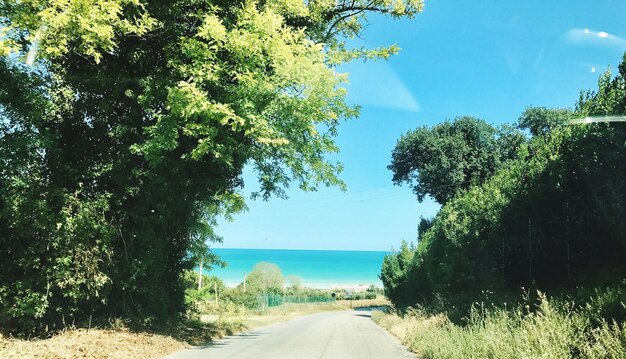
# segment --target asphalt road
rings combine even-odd
[[[373,358],[379,359],[388,358],[416,358],[410,353],[395,338],[371,320],[369,311],[343,311],[314,314],[297,318],[287,322],[268,326],[255,330],[219,340],[205,346],[171,354],[167,359],[185,359],[218,358],[240,359],[255,358],[288,359],[329,358],[335,359],[348,358],[362,359]]]

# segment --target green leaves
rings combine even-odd
[[[432,128],[422,127],[408,133],[400,138],[392,154],[392,163],[387,167],[394,172],[393,182],[397,184],[407,183],[411,185],[419,200],[423,200],[429,194],[438,202],[443,204],[458,194],[474,185],[479,185],[487,180],[509,160],[515,156],[515,151],[522,141],[521,135],[517,136],[511,129],[497,129],[478,119],[467,117],[458,117],[452,122],[446,121]]]
[[[561,109],[529,108],[520,116],[519,127],[530,130],[533,137],[524,142],[511,127],[501,129],[497,138],[493,141],[494,130],[467,119],[458,125],[446,123],[431,128],[420,128],[402,137],[393,152],[394,181],[415,184],[416,194],[435,196],[443,205],[432,223],[420,223],[418,244],[411,262],[411,270],[405,273],[397,269],[398,254],[384,261],[381,277],[392,301],[403,305],[422,304],[437,304],[437,298],[464,298],[467,294],[476,295],[481,290],[505,291],[522,286],[556,291],[581,284],[603,284],[622,280],[626,269],[623,259],[626,254],[626,227],[623,220],[626,216],[626,129],[622,123],[573,123],[568,120],[575,117],[626,113],[626,56],[618,76],[612,78],[606,74],[600,77],[598,92],[583,92],[575,113]],[[470,178],[470,183],[462,190],[427,187],[424,183],[453,178]],[[490,160],[498,164],[483,181],[472,182],[474,172],[480,173]]]
[[[97,63],[101,60],[102,54],[114,51],[117,46],[116,33],[143,35],[157,26],[155,20],[148,15],[143,6],[138,0],[30,0],[26,1],[8,0],[5,6],[0,7],[0,18],[4,19],[1,23],[4,36],[0,36],[0,55],[17,52],[28,51],[22,45],[21,49],[15,44],[29,42],[32,51],[40,50],[43,58],[58,58],[70,51],[90,58]]]
[[[217,216],[228,217],[246,208],[241,194],[243,168],[247,164],[256,170],[263,199],[285,195],[285,188],[295,182],[302,190],[314,190],[321,185],[344,185],[338,177],[342,165],[328,160],[326,156],[339,150],[334,140],[339,122],[358,116],[358,107],[346,105],[345,75],[336,73],[333,65],[358,58],[386,58],[399,50],[395,47],[375,49],[347,49],[344,39],[359,34],[367,12],[411,17],[420,10],[421,1],[347,1],[251,0],[230,2],[209,0],[163,2],[131,0],[7,0],[0,7],[0,117],[0,283],[12,283],[11,287],[0,284],[0,321],[24,328],[59,322],[62,317],[107,313],[167,316],[184,311],[184,290],[180,273],[194,266],[199,258],[217,264],[206,242],[222,241],[215,229]]]
[[[255,293],[280,293],[283,289],[285,281],[281,270],[276,264],[265,262],[258,262],[253,268],[246,278],[247,287],[250,292]]]
[[[518,126],[523,129],[528,129],[533,136],[545,135],[553,129],[567,125],[569,120],[573,118],[574,114],[572,111],[565,109],[549,109],[542,107],[528,107],[521,116],[518,121]]]

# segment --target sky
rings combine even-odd
[[[428,198],[420,204],[408,186],[393,186],[392,173],[387,169],[396,140],[407,131],[464,115],[476,116],[496,125],[515,122],[526,107],[535,106],[573,108],[581,90],[596,89],[598,77],[610,66],[615,72],[626,48],[626,1],[582,0],[470,1],[426,0],[424,11],[411,20],[394,20],[380,16],[371,17],[361,40],[354,41],[354,45],[372,47],[395,44],[403,50],[387,61],[354,62],[343,66],[338,71],[350,73],[348,101],[362,106],[360,117],[341,124],[336,140],[342,152],[335,156],[345,167],[340,176],[347,185],[347,192],[334,188],[324,188],[312,193],[303,193],[296,188],[288,191],[289,200],[248,201],[249,211],[235,216],[233,223],[221,220],[217,231],[224,239],[223,243],[210,245],[216,248],[243,248],[369,250],[387,251],[399,247],[401,241],[416,242],[419,216],[432,217],[437,213],[439,206]],[[244,175],[248,194],[254,187],[254,176],[248,172]]]

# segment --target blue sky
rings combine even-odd
[[[362,40],[354,41],[356,45],[376,46],[396,44],[403,50],[387,62],[359,62],[345,65],[339,70],[350,73],[349,101],[363,106],[360,118],[341,125],[337,142],[343,151],[336,157],[346,166],[341,176],[349,188],[345,193],[333,188],[309,194],[293,189],[288,200],[248,201],[249,211],[236,216],[234,222],[222,221],[218,230],[225,242],[214,247],[236,248],[332,249],[351,250],[387,250],[398,247],[402,240],[415,241],[418,219],[435,215],[439,207],[429,199],[419,204],[408,187],[394,187],[387,169],[395,143],[402,134],[419,126],[430,125],[462,115],[473,115],[495,124],[514,122],[527,106],[573,107],[581,89],[595,89],[598,77],[609,65],[615,72],[626,48],[626,24],[623,19],[626,9],[626,1],[477,1],[427,0],[424,12],[412,20],[396,21],[382,17],[371,17]],[[251,187],[253,178],[246,176]]]

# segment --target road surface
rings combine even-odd
[[[416,358],[410,353],[395,338],[371,320],[371,311],[342,311],[314,314],[300,317],[287,322],[268,326],[213,342],[204,346],[172,354],[166,359],[189,359],[212,358],[246,359],[251,358],[291,359],[326,358],[338,359],[345,358],[365,359],[370,358]]]

